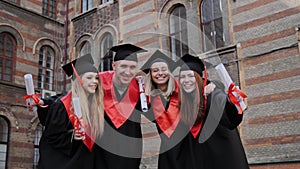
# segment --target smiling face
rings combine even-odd
[[[138,66],[136,61],[126,60],[121,60],[114,62],[112,65],[113,69],[115,70],[115,74],[113,79],[114,83],[115,83],[119,86],[128,86],[133,77],[136,75],[137,69]]]
[[[180,84],[182,88],[185,92],[189,93],[193,92],[196,88],[196,79],[193,71],[191,70],[184,70],[186,71],[181,71],[179,75],[179,78]]]
[[[167,85],[168,81],[170,77],[169,69],[167,63],[163,62],[156,62],[152,64],[150,68],[151,76],[153,82],[157,85]]]
[[[99,78],[98,73],[92,72],[87,72],[83,74],[81,78],[83,83],[82,86],[85,91],[87,94],[91,94],[95,93],[96,90],[98,86],[99,82]]]

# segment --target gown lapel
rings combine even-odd
[[[106,113],[116,128],[118,128],[122,126],[130,116],[135,108],[139,98],[139,96],[138,85],[134,77],[130,83],[128,88],[122,99],[119,102],[116,95],[116,91],[115,91],[112,79],[113,79],[114,71],[108,71],[104,72],[100,72],[99,75],[100,79],[101,77],[102,86],[104,93],[104,108]]]
[[[165,135],[169,137],[173,134],[178,124],[180,119],[178,101],[178,84],[176,80],[175,83],[175,90],[170,97],[168,109],[166,110],[162,102],[161,97],[160,95],[155,96],[152,101],[152,105],[155,118],[158,125]]]

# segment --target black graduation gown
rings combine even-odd
[[[94,148],[93,148],[91,153],[89,150],[84,144],[81,140],[73,140],[73,126],[70,121],[65,107],[63,103],[60,99],[57,99],[49,108],[48,112],[45,119],[45,129],[42,135],[39,146],[40,156],[38,169],[94,169],[95,153]]]
[[[40,122],[43,126],[45,125],[46,115],[47,117],[47,112],[48,112],[51,105],[55,100],[67,94],[68,93],[63,92],[63,93],[55,95],[56,96],[52,96],[45,98],[41,98],[43,101],[45,106],[46,105],[48,106],[46,107],[38,107],[37,112],[38,117]]]
[[[99,140],[98,144],[104,150],[100,152],[105,160],[105,164],[108,169],[121,169],[125,168],[132,169],[138,169],[139,167],[142,155],[142,135],[140,123],[141,119],[139,95],[138,88],[133,86],[137,85],[134,78],[130,86],[131,88],[126,90],[122,96],[117,91],[117,90],[112,83],[113,72],[109,71],[110,72],[102,72],[99,74],[103,85],[104,93],[105,107],[107,102],[115,103],[105,108],[105,126],[103,136]],[[132,110],[128,111],[129,117],[125,117],[124,122],[118,122],[118,118],[123,115],[116,113],[122,110],[111,108],[106,108],[111,106],[115,106],[116,103],[125,105],[125,110],[130,104],[134,107]],[[132,101],[131,103],[123,100],[124,97],[129,97],[137,95]],[[111,114],[115,114],[112,117]]]
[[[238,115],[237,111],[234,105],[227,101],[226,102],[224,112],[219,123],[211,136],[203,144],[198,142],[199,133],[195,139],[187,127],[181,120],[172,136],[169,138],[162,134],[161,135],[162,146],[168,146],[168,150],[160,153],[158,163],[158,169],[249,169],[245,153],[236,127],[239,125],[242,119],[242,115]],[[208,114],[211,104],[212,94],[208,96],[207,106]],[[158,128],[161,134],[162,131]]]

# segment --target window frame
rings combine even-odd
[[[201,21],[201,27],[203,34],[202,43],[203,41],[203,46],[202,48],[204,52],[218,48],[223,47],[226,45],[226,39],[228,35],[225,33],[229,34],[228,30],[225,29],[226,24],[224,24],[224,18],[223,14],[224,10],[224,4],[222,0],[214,1],[216,0],[203,0],[201,3],[200,7]],[[210,12],[207,12],[208,8],[205,8],[206,10],[202,10],[204,9],[204,3],[208,3],[209,7],[211,8]],[[209,18],[210,17],[211,18],[206,21],[205,22],[205,18]],[[218,6],[219,8],[218,10],[214,10],[217,9],[214,7]],[[217,1],[220,4],[216,4]],[[218,26],[221,29],[217,29]],[[211,31],[205,31],[209,29]],[[219,31],[217,30],[221,30],[221,32]]]
[[[81,12],[83,13],[88,11],[92,9],[93,5],[93,0],[82,0],[81,3]]]
[[[100,59],[99,70],[100,72],[110,70],[112,70],[113,55],[112,51],[109,51],[109,50],[113,45],[113,37],[111,33],[106,32],[106,33],[103,34],[100,44]],[[108,49],[103,49],[106,47]]]
[[[10,133],[10,129],[9,131],[10,127],[10,124],[8,119],[4,116],[0,115],[0,122],[2,118],[4,122],[6,122],[7,127],[6,138],[8,140],[4,141],[0,140],[0,145],[5,144],[6,148],[6,152],[4,153],[6,153],[5,158],[5,169],[7,168],[8,152],[9,143]]]
[[[55,18],[54,19],[56,18],[57,8],[57,0],[43,0],[42,9],[42,14],[51,18]]]
[[[83,41],[80,46],[78,54],[78,57],[88,54],[91,54],[91,43],[90,45],[89,41]]]
[[[41,138],[42,134],[44,130],[44,127],[40,124],[42,123],[39,123],[36,128],[35,130],[34,141],[34,155],[33,168],[36,169],[37,169],[38,165],[39,157],[39,142]]]
[[[174,7],[170,13],[169,22],[169,46],[170,52],[172,56],[170,57],[174,60],[178,59],[177,58],[177,57],[181,57],[185,54],[188,53],[188,38],[187,21],[186,23],[187,15],[186,10],[184,6],[182,5],[176,5],[178,6]],[[176,17],[178,19],[177,23],[181,23],[180,24],[176,24],[176,19],[175,21]],[[175,15],[173,14],[177,12],[178,9],[178,15]],[[178,26],[180,27],[175,27]]]
[[[55,70],[54,72],[55,66],[55,51],[51,46],[47,45],[42,45],[39,51],[39,53],[38,74],[38,78],[37,82],[38,84],[38,88],[43,89],[54,91],[54,80]],[[50,62],[51,63],[48,63],[48,58],[49,60],[48,53],[49,50],[52,50],[50,51],[53,55],[50,57],[52,58]],[[44,55],[43,53],[42,57],[43,55],[42,65],[39,63],[41,63],[41,54],[43,49],[45,49],[47,50],[42,52],[46,54]],[[49,83],[46,82],[48,75],[47,77],[47,72],[50,72],[50,77],[52,77],[47,79],[49,79]],[[41,75],[39,74],[41,73],[40,70],[42,70],[42,75],[41,79],[39,79]],[[50,67],[47,67],[47,64],[51,64],[50,65]],[[48,85],[48,87],[45,86]]]
[[[17,43],[15,38],[11,34],[6,32],[2,32],[1,34],[0,32],[0,37],[4,36],[3,37],[3,53],[1,53],[1,45],[0,48],[0,59],[2,60],[0,63],[1,64],[0,67],[0,80],[11,82],[13,82],[13,78],[15,71],[16,54],[17,50]],[[10,57],[6,55],[7,51],[7,40],[10,40],[11,44],[12,47],[10,51],[11,53],[11,57]],[[9,74],[7,73],[5,73],[7,67],[9,67],[5,64],[9,61],[11,62],[10,72]],[[7,76],[10,78],[8,80],[4,77]],[[0,38],[0,42],[1,44],[1,40]]]

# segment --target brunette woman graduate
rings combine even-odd
[[[237,127],[242,121],[243,114],[238,114],[238,111],[234,104],[232,104],[225,93],[221,83],[217,81],[213,81],[217,87],[209,94],[206,99],[203,95],[203,89],[206,79],[202,80],[202,72],[205,71],[203,62],[197,57],[188,54],[182,57],[183,64],[182,64],[179,75],[180,93],[180,122],[175,132],[185,132],[184,128],[189,130],[186,136],[176,145],[160,157],[159,166],[160,169],[200,169],[249,169],[243,146],[238,132]]]
[[[44,120],[45,129],[41,137],[39,151],[40,149],[39,169],[91,169],[95,168],[95,147],[94,143],[96,138],[102,136],[104,125],[104,116],[103,93],[97,70],[93,65],[93,60],[90,54],[81,57],[63,66],[63,69],[68,76],[72,76],[71,85],[71,91],[65,96],[58,97],[49,107]],[[79,97],[80,101],[79,105],[73,104],[72,99]],[[79,106],[80,115],[75,113],[75,106]],[[98,156],[97,160],[102,160]]]

